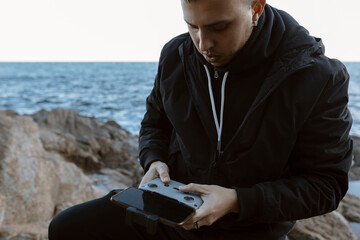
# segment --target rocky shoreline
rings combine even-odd
[[[59,109],[48,111],[42,110],[31,115],[20,115],[13,111],[7,110],[0,111],[0,239],[37,240],[47,240],[47,229],[50,219],[60,211],[72,205],[102,196],[112,189],[133,186],[137,186],[143,173],[137,159],[137,138],[113,121],[104,122],[92,117],[81,116],[73,110]],[[360,198],[348,193],[336,211],[319,217],[298,221],[295,227],[289,236],[289,240],[298,239],[359,239],[350,226],[360,222]],[[354,137],[354,164],[350,173],[350,180],[360,180],[360,141],[359,137]]]

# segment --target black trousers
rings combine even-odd
[[[198,230],[192,230],[188,231],[181,228],[175,228],[159,223],[155,234],[149,234],[144,226],[132,224],[130,225],[126,223],[126,210],[110,202],[110,197],[120,190],[113,190],[104,197],[87,202],[68,208],[54,217],[49,226],[49,240],[115,240],[128,239],[135,240],[139,239],[144,240],[189,240],[212,239],[218,239],[225,240],[229,239],[256,240],[285,240],[287,236],[277,237],[264,236],[261,232],[240,232],[229,230],[213,230],[205,225]]]
[[[68,208],[54,217],[49,226],[49,240],[77,240],[81,239],[92,240],[99,240],[142,239],[162,239],[166,240],[171,239],[178,240],[185,239],[196,240],[200,239],[195,231],[187,231],[181,228],[174,228],[158,223],[156,234],[148,234],[146,227],[134,224],[130,225],[125,223],[125,209],[118,206],[110,202],[110,198],[118,191],[114,190],[104,197],[87,202]]]

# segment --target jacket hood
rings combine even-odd
[[[217,67],[216,68],[219,72],[232,71],[242,71],[256,66],[260,66],[265,62],[272,59],[285,57],[287,54],[300,52],[301,50],[308,49],[312,47],[318,49],[318,48],[323,49],[322,43],[318,44],[319,38],[318,40],[311,36],[310,36],[308,31],[298,23],[295,19],[285,12],[272,7],[267,3],[263,12],[259,20],[257,27],[254,27],[252,34],[244,46],[234,58],[227,66]],[[193,45],[196,55],[201,62],[211,68],[213,68],[213,66],[205,60],[201,54],[197,51],[195,45]]]

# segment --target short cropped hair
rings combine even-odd
[[[183,0],[189,3],[197,1],[195,0]],[[243,0],[241,1],[246,1],[250,4],[255,0]]]

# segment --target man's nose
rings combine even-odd
[[[210,49],[214,47],[214,42],[206,32],[207,31],[199,31],[199,47],[200,51],[204,52],[209,50]]]

